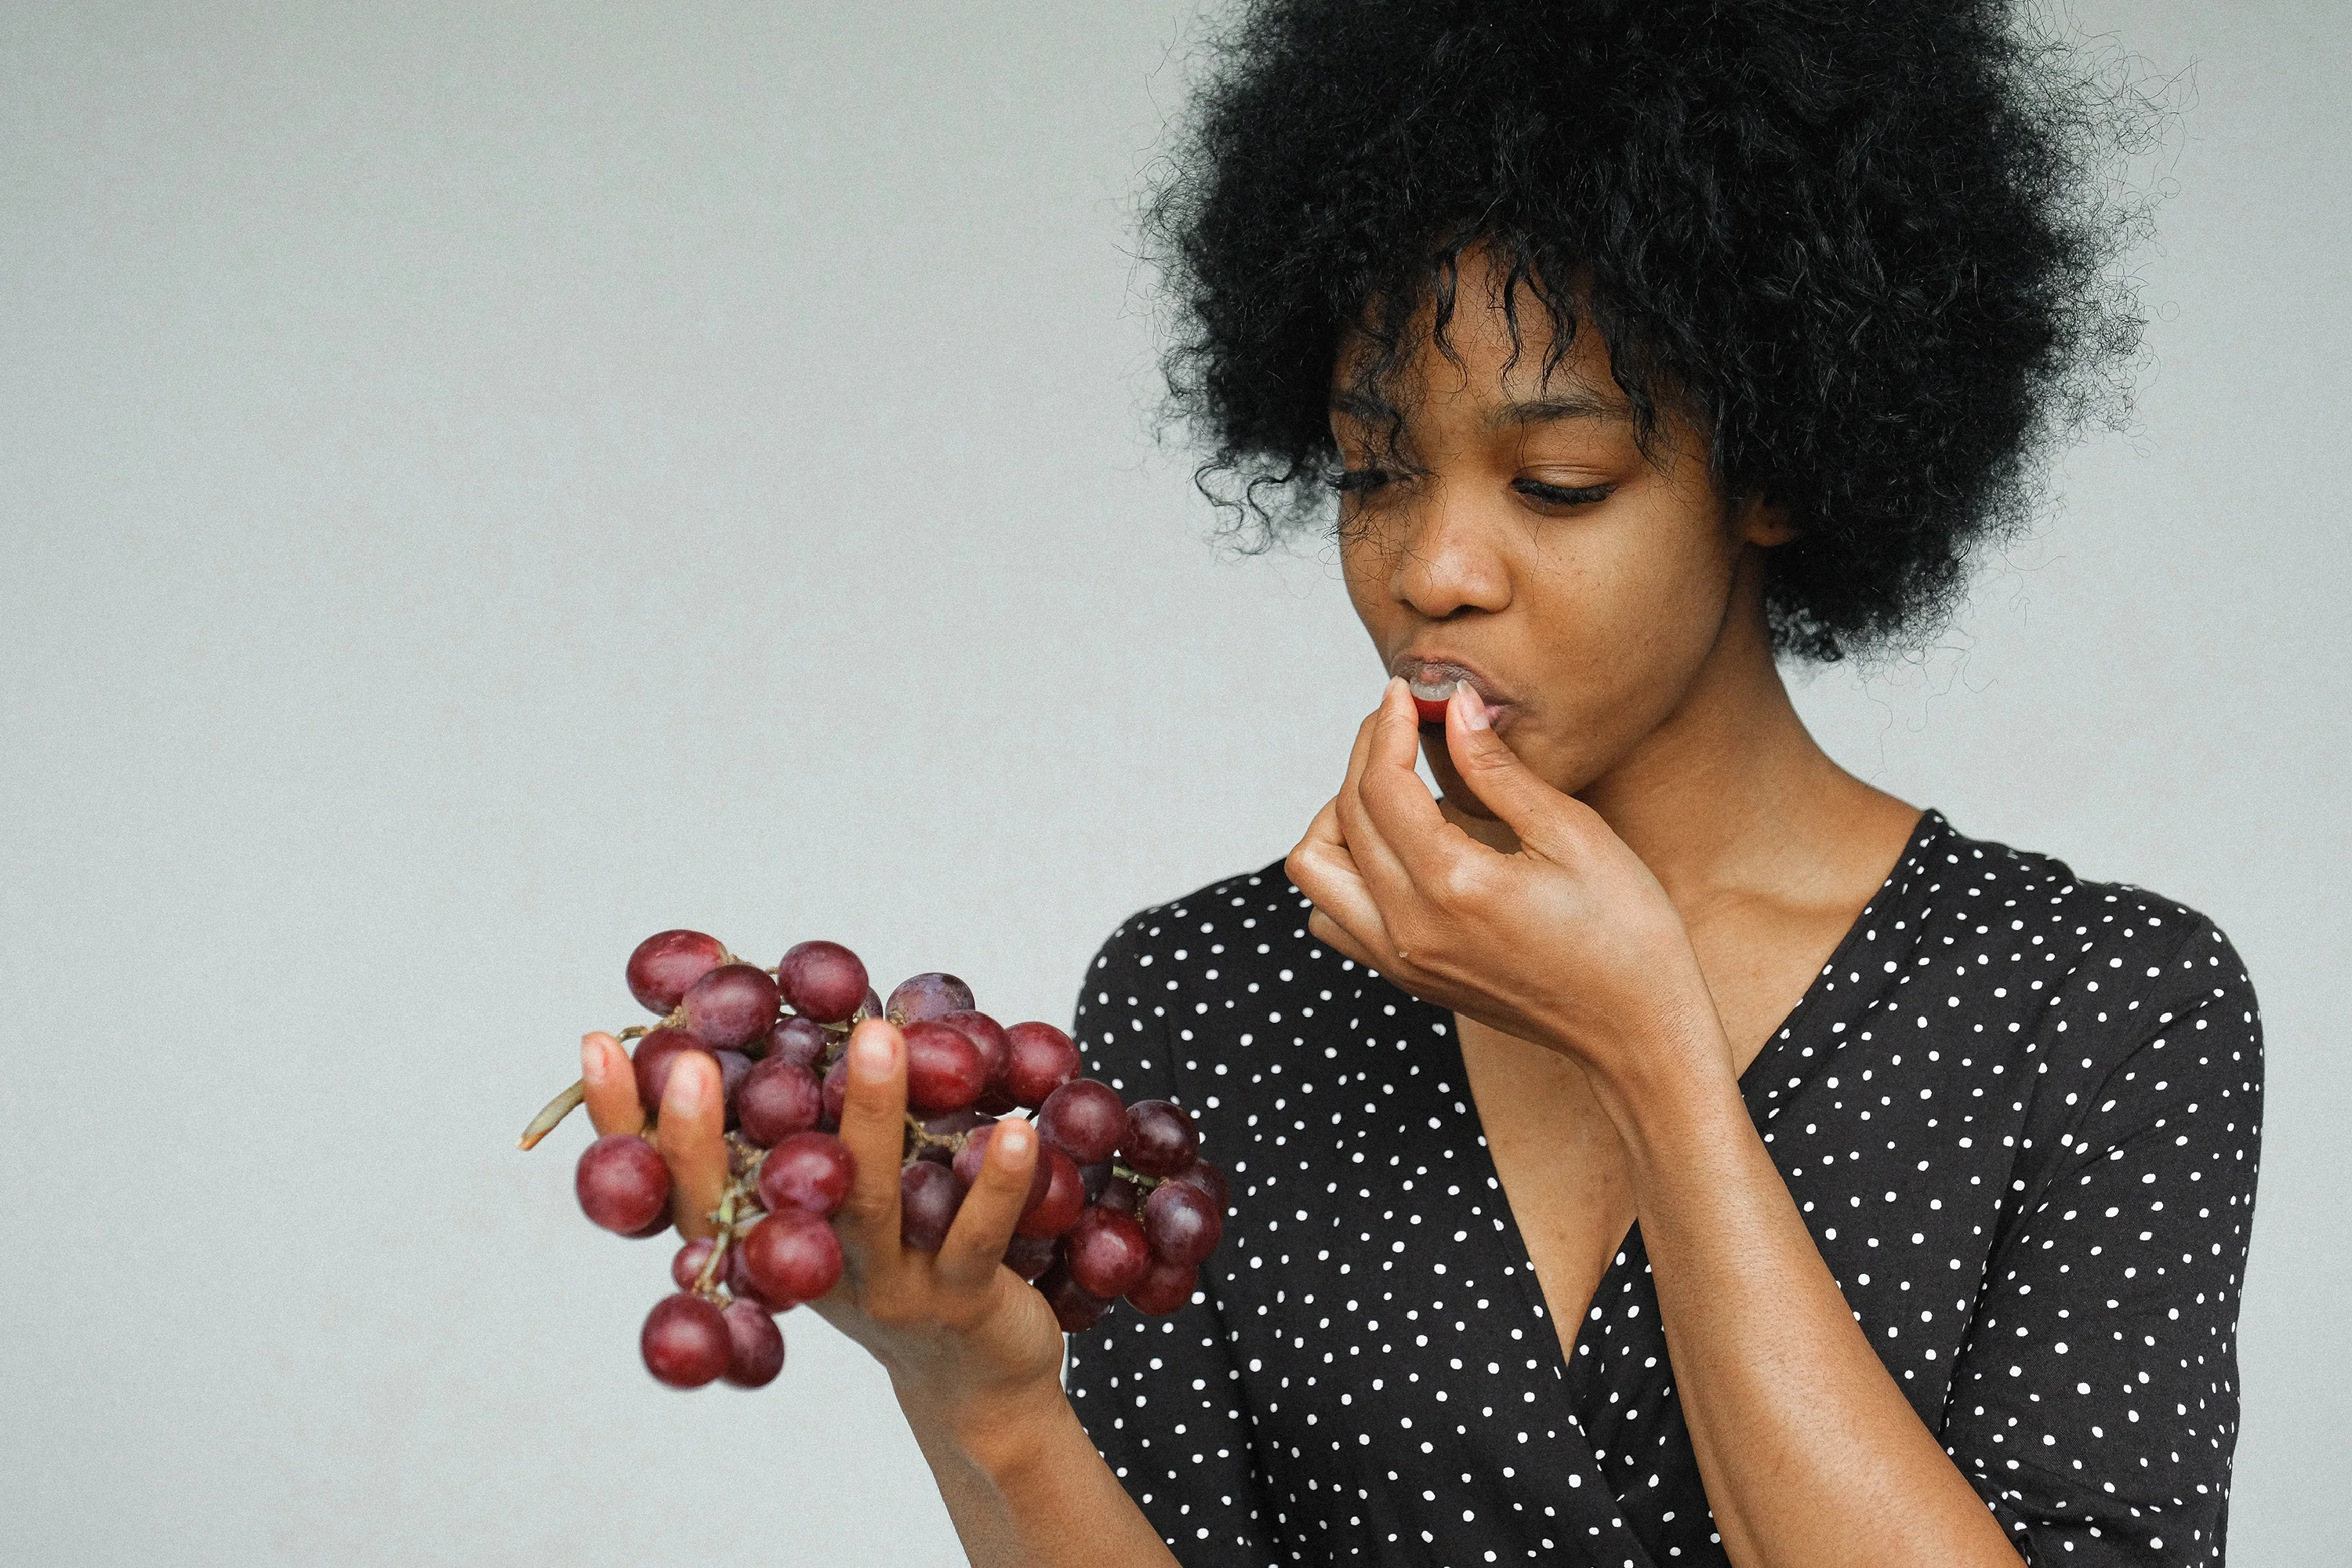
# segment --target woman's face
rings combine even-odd
[[[1727,641],[1747,647],[1763,637],[1760,566],[1746,545],[1779,542],[1784,529],[1760,508],[1730,509],[1709,473],[1702,440],[1684,421],[1664,418],[1646,457],[1596,331],[1584,330],[1546,383],[1536,379],[1550,345],[1542,310],[1523,295],[1517,314],[1525,343],[1514,361],[1509,331],[1483,256],[1465,255],[1448,337],[1459,367],[1428,342],[1424,306],[1420,350],[1391,395],[1406,416],[1394,460],[1383,455],[1381,416],[1350,405],[1347,355],[1336,373],[1332,426],[1345,469],[1339,540],[1349,595],[1390,673],[1405,677],[1423,697],[1445,695],[1458,678],[1469,679],[1517,757],[1554,786],[1573,795],[1612,773],[1682,710]],[[1484,816],[1453,773],[1442,742],[1424,748],[1446,797],[1474,816]]]

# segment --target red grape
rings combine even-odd
[[[777,1142],[762,1162],[757,1185],[761,1206],[772,1214],[789,1208],[799,1209],[822,1218],[835,1214],[848,1194],[854,1177],[854,1162],[846,1146],[832,1134],[813,1131],[794,1133]]]
[[[714,1049],[735,1049],[770,1030],[777,1021],[781,999],[775,981],[761,970],[749,963],[734,963],[713,969],[689,986],[682,1001],[687,1026]]]
[[[1149,1315],[1165,1315],[1188,1303],[1198,1286],[1198,1266],[1178,1266],[1155,1259],[1139,1282],[1126,1292],[1125,1300]]]
[[[1038,1237],[1055,1237],[1069,1230],[1086,1206],[1084,1185],[1076,1165],[1060,1151],[1041,1146],[1040,1163],[1047,1172],[1048,1189],[1045,1198],[1027,1204],[1016,1228],[1021,1235]]]
[[[1010,1058],[1010,1038],[1004,1028],[987,1014],[971,1008],[941,1015],[937,1021],[954,1026],[968,1036],[982,1053],[986,1081],[992,1084],[1001,1080]]]
[[[853,1016],[853,1022],[867,1019],[877,1019],[884,1016],[883,1004],[878,993],[869,986],[857,1011]]]
[[[652,1309],[641,1332],[641,1353],[649,1371],[659,1381],[672,1387],[691,1388],[705,1385],[725,1373],[732,1360],[732,1339],[724,1316],[714,1303],[692,1294],[679,1293],[666,1297]]]
[[[819,1125],[829,1129],[837,1129],[845,1106],[848,1075],[847,1059],[845,1054],[827,1069],[822,1081],[823,1101],[823,1118]]]
[[[745,1271],[758,1294],[767,1301],[786,1305],[818,1299],[830,1290],[842,1274],[845,1258],[835,1232],[824,1220],[795,1208],[783,1208],[771,1214],[752,1227],[741,1243]]]
[[[889,1020],[902,1026],[910,1023],[936,1018],[945,1014],[973,1008],[975,999],[969,986],[956,976],[939,972],[928,972],[908,978],[895,988],[887,1004],[886,1014]]]
[[[746,1388],[762,1387],[779,1375],[785,1358],[784,1339],[768,1311],[752,1301],[738,1300],[723,1310],[722,1318],[729,1333],[730,1352],[728,1365],[721,1375],[731,1385]]]
[[[1055,1238],[1024,1237],[1016,1233],[1008,1242],[1003,1259],[1007,1267],[1024,1280],[1034,1281],[1056,1261],[1060,1254],[1060,1243]]]
[[[992,1119],[1002,1117],[1020,1108],[1018,1101],[999,1079],[989,1083],[974,1104],[974,1109]]]
[[[1113,1166],[1108,1160],[1081,1166],[1080,1172],[1087,1203],[1098,1202],[1112,1179]]]
[[[681,1028],[657,1026],[637,1042],[633,1061],[640,1106],[647,1115],[657,1113],[674,1060],[683,1052],[696,1050],[716,1057],[710,1047],[691,1032]]]
[[[869,989],[867,973],[858,956],[845,945],[826,941],[799,942],[786,952],[778,966],[777,980],[782,994],[796,1012],[821,1024],[845,1021],[856,1011]]]
[[[714,1247],[713,1240],[703,1238],[688,1242],[678,1249],[673,1259],[671,1269],[673,1280],[681,1291],[691,1291],[695,1287]]]
[[[1194,1187],[1212,1199],[1221,1215],[1229,1206],[1229,1184],[1222,1169],[1205,1159],[1195,1159],[1192,1163],[1167,1179],[1171,1182]]]
[[[1005,1089],[1019,1107],[1038,1108],[1058,1087],[1078,1077],[1082,1065],[1078,1049],[1067,1035],[1053,1025],[1034,1021],[1013,1024],[1006,1031],[1010,1049],[1003,1077]]]
[[[714,938],[692,931],[675,930],[659,932],[638,944],[627,963],[626,982],[634,999],[656,1015],[666,1016],[676,1008],[687,989],[708,972],[727,962],[726,948]]]
[[[905,1246],[933,1252],[941,1246],[961,1206],[966,1187],[949,1166],[919,1160],[907,1165],[901,1172],[901,1237]]]
[[[1143,1227],[1131,1216],[1092,1205],[1085,1210],[1064,1239],[1064,1257],[1072,1279],[1090,1293],[1107,1299],[1118,1298],[1141,1280],[1153,1259]]]
[[[1102,1206],[1118,1213],[1139,1215],[1145,1196],[1136,1184],[1121,1177],[1114,1177],[1103,1184],[1101,1191],[1093,1201]]]
[[[737,1093],[736,1101],[742,1136],[759,1146],[771,1146],[793,1133],[814,1129],[823,1111],[823,1090],[817,1079],[808,1068],[772,1056],[754,1065]]]
[[[739,1241],[729,1252],[721,1271],[722,1281],[735,1298],[753,1303],[771,1314],[780,1314],[798,1304],[795,1300],[772,1299],[759,1288],[747,1265],[745,1247]]]
[[[769,1031],[765,1056],[770,1059],[780,1059],[817,1071],[831,1037],[823,1027],[810,1019],[795,1016],[782,1018]]]
[[[660,1154],[641,1137],[615,1133],[598,1138],[583,1152],[575,1170],[575,1192],[582,1208],[595,1224],[624,1236],[637,1232],[667,1214],[671,1187],[670,1174]]]
[[[1081,1332],[1094,1327],[1111,1303],[1089,1292],[1073,1279],[1066,1263],[1056,1263],[1036,1283],[1036,1288],[1045,1294],[1060,1327],[1066,1332]]]
[[[919,1020],[905,1025],[908,1097],[910,1107],[919,1115],[935,1115],[969,1107],[987,1083],[982,1048],[963,1031],[938,1020]]]
[[[1082,1166],[1109,1160],[1128,1126],[1128,1111],[1118,1092],[1100,1081],[1080,1079],[1066,1083],[1054,1090],[1038,1111],[1039,1135],[1047,1146],[1058,1149]]]
[[[1140,1173],[1160,1178],[1173,1175],[1194,1159],[1199,1144],[1198,1131],[1190,1115],[1181,1108],[1165,1100],[1144,1100],[1126,1110],[1126,1126],[1118,1149],[1128,1167]]]
[[[1140,1217],[1153,1255],[1160,1260],[1181,1267],[1196,1267],[1211,1254],[1222,1236],[1223,1215],[1212,1198],[1194,1186],[1169,1180],[1154,1190],[1144,1202]]]
[[[630,1239],[646,1239],[662,1235],[671,1228],[672,1223],[670,1215],[665,1211],[647,1222],[644,1226],[625,1234]]]
[[[722,1099],[726,1112],[726,1126],[731,1130],[737,1125],[739,1110],[738,1098],[740,1087],[754,1065],[750,1056],[738,1050],[721,1050],[714,1053],[720,1070]]]

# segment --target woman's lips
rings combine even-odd
[[[1394,660],[1391,673],[1406,679],[1423,724],[1443,725],[1448,701],[1457,686],[1466,684],[1486,708],[1490,726],[1498,720],[1508,704],[1500,700],[1478,672],[1454,661],[1406,656]]]

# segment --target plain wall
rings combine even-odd
[[[647,931],[697,925],[765,960],[813,934],[848,940],[884,974],[950,967],[1003,1015],[1065,1018],[1092,948],[1129,910],[1284,853],[1333,784],[1379,676],[1323,554],[1234,561],[1214,549],[1181,452],[1153,447],[1150,294],[1129,255],[1138,177],[1180,92],[1185,5],[13,5],[0,19],[0,976],[9,1014],[0,1289],[0,1559],[76,1563],[944,1563],[954,1540],[877,1370],[807,1312],[786,1320],[792,1363],[766,1394],[674,1395],[649,1383],[634,1345],[668,1256],[588,1228],[569,1192],[579,1124],[522,1155],[515,1131],[575,1070],[580,1031],[633,1021],[620,964]],[[2323,3],[2097,0],[2078,14],[2195,89],[2160,174],[2179,186],[2138,268],[2154,320],[2137,432],[2081,447],[2032,539],[2007,552],[1959,622],[1915,660],[1799,679],[1805,714],[1847,765],[1959,825],[2177,896],[2217,918],[2250,962],[2268,1022],[2271,1117],[2243,1324],[2244,1416],[2231,1542],[2244,1563],[2320,1564],[2342,1550],[2334,1504],[2352,1490],[2351,1272],[2343,1237],[2346,679],[2352,268],[2352,23]]]

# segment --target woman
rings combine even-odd
[[[1134,917],[1094,960],[1077,1019],[1093,1075],[1190,1106],[1234,1184],[1231,1223],[1194,1302],[1166,1320],[1118,1311],[1065,1348],[1042,1299],[997,1264],[1035,1161],[1034,1136],[1007,1129],[938,1255],[897,1242],[902,1046],[887,1025],[856,1032],[845,1128],[861,1173],[842,1226],[850,1275],[819,1310],[882,1359],[975,1563],[2170,1563],[2221,1560],[2235,1421],[2234,1332],[2262,1107],[2259,1024],[2237,957],[2209,921],[2175,903],[1982,840],[1845,774],[1803,731],[1776,659],[1835,657],[1916,634],[1950,604],[1970,545],[2018,517],[2038,439],[2086,410],[2136,323],[2097,284],[2116,231],[2080,184],[2097,120],[1994,5],[1294,3],[1255,5],[1229,37],[1156,213],[1190,326],[1170,364],[1178,404],[1212,438],[1202,485],[1273,530],[1330,515],[1348,589],[1390,681],[1327,804],[1286,860]],[[689,1058],[661,1110],[688,1231],[719,1182],[718,1084]],[[601,1036],[586,1060],[599,1130],[637,1125],[629,1074]]]

